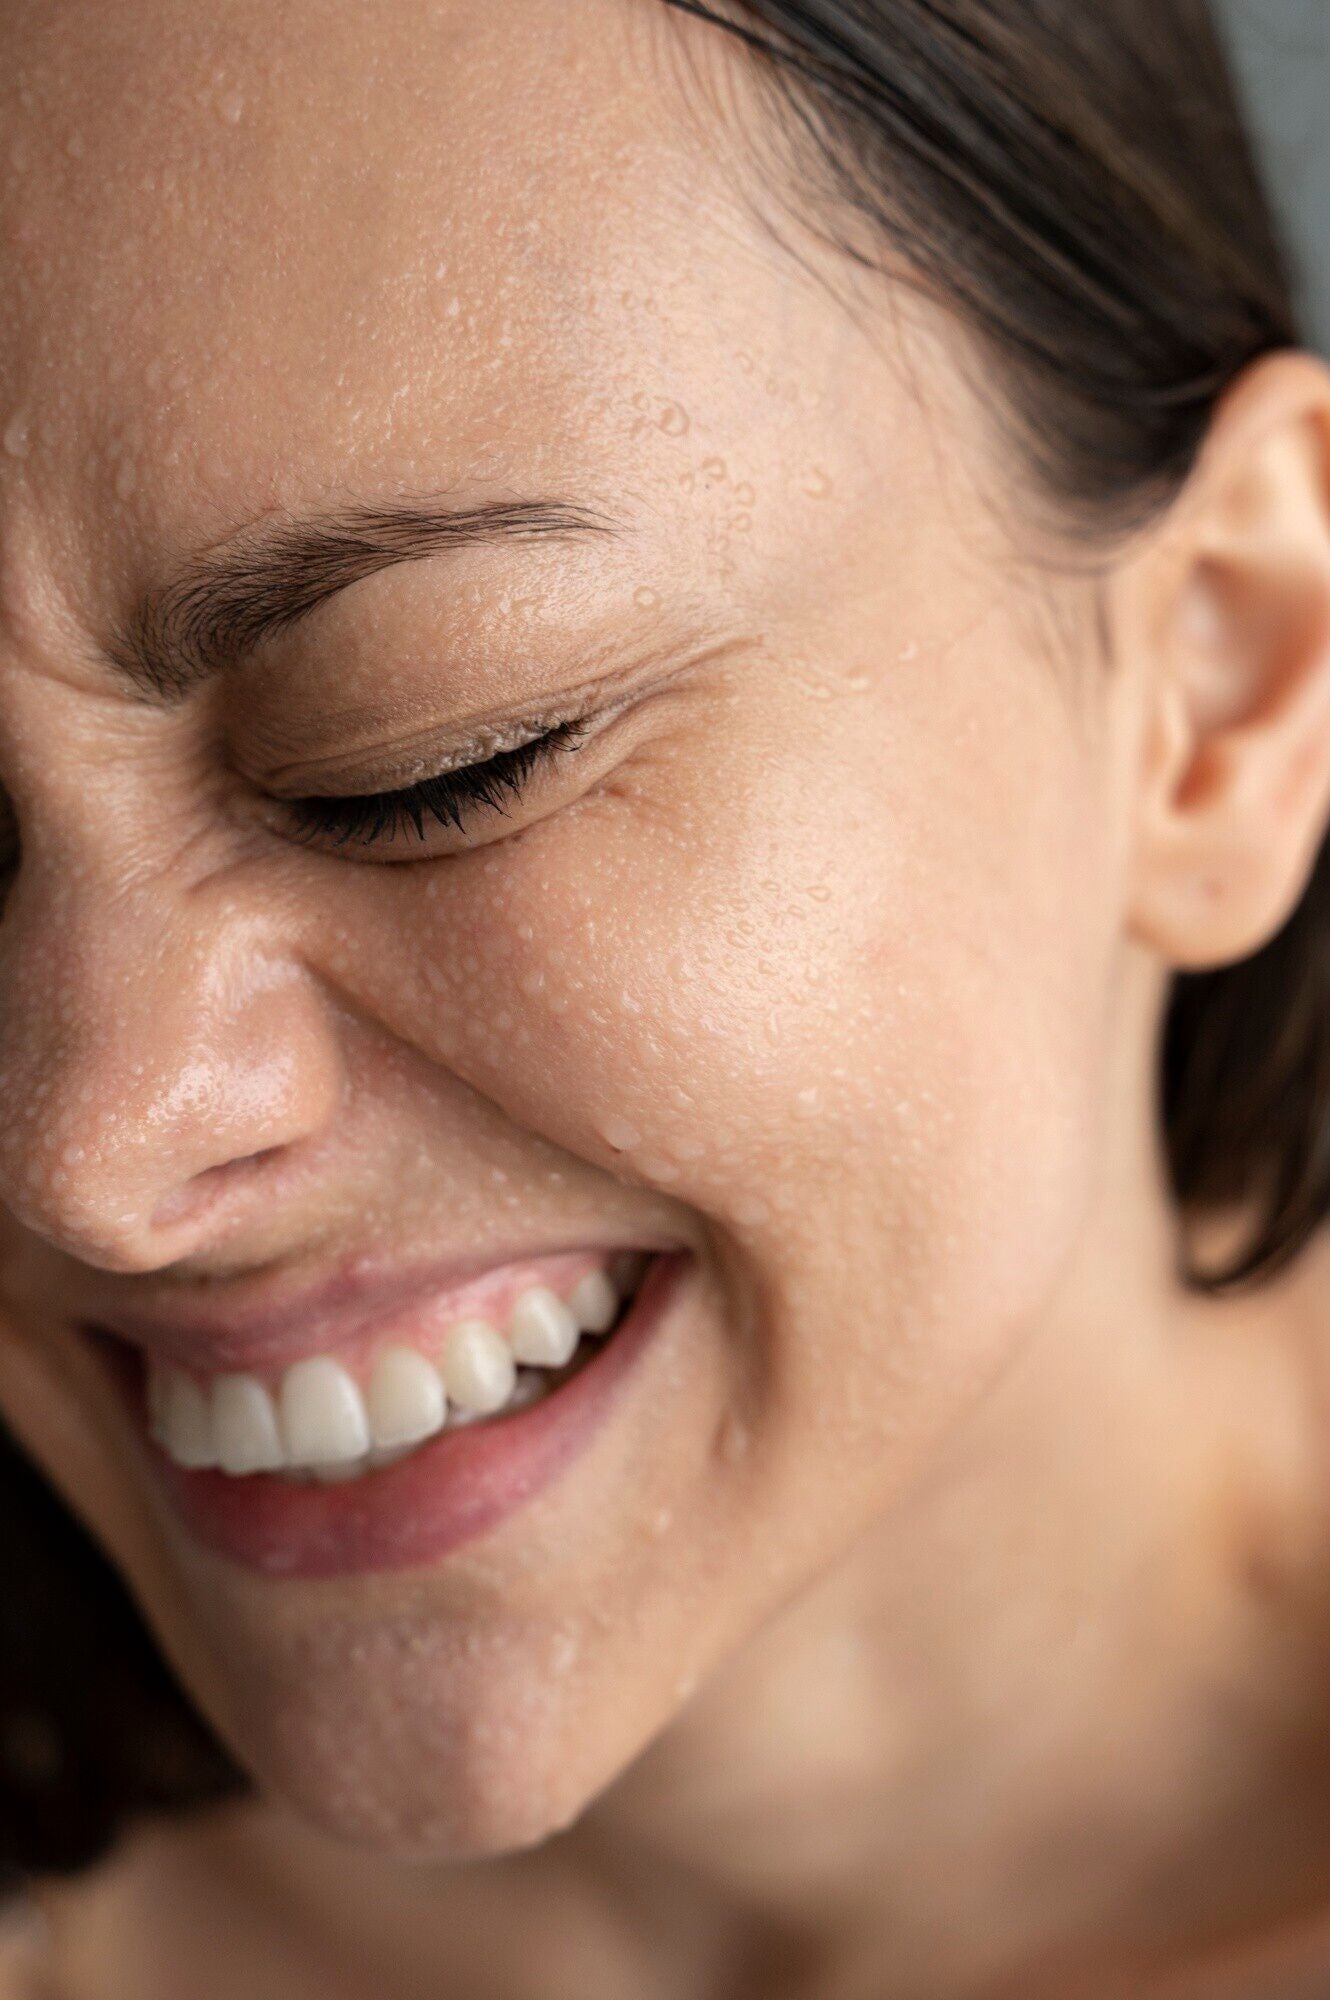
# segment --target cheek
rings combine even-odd
[[[635,755],[591,796],[519,837],[402,882],[364,885],[403,900],[374,958],[398,976],[370,1004],[398,1033],[501,1109],[521,1137],[547,1139],[583,1168],[674,1201],[706,1220],[747,1338],[731,1361],[754,1436],[806,1453],[809,1409],[882,1460],[882,1435],[927,1422],[982,1374],[1047,1292],[1073,1244],[1092,1169],[1111,944],[1112,861],[1092,772],[1041,669],[1020,656],[1004,669],[989,650],[870,689],[850,674],[829,700],[811,699],[801,674],[763,663],[782,691],[758,712],[750,693],[722,726],[685,723]]]

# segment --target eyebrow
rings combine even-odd
[[[264,639],[289,629],[337,592],[386,568],[466,547],[503,542],[615,535],[622,525],[593,510],[558,500],[520,500],[457,508],[428,495],[373,505],[352,504],[307,516],[279,515],[243,531],[224,547],[192,557],[166,582],[146,593],[106,647],[111,664],[149,701],[173,704],[224,669],[247,657]]]

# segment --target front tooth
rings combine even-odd
[[[512,1349],[495,1327],[480,1318],[456,1322],[448,1329],[439,1366],[448,1398],[466,1411],[479,1415],[493,1413],[506,1403],[515,1385],[516,1366]]]
[[[579,1328],[575,1314],[549,1286],[537,1285],[527,1289],[516,1300],[509,1323],[509,1340],[515,1360],[531,1366],[561,1367],[570,1359],[578,1344]]]
[[[161,1400],[161,1443],[177,1465],[194,1469],[210,1468],[216,1465],[217,1457],[213,1441],[211,1412],[204,1392],[190,1377],[177,1371],[169,1371]]]
[[[355,1381],[337,1361],[323,1355],[302,1360],[286,1370],[279,1393],[279,1424],[287,1458],[292,1465],[332,1465],[363,1457],[372,1442],[364,1402]]]
[[[607,1330],[617,1316],[620,1301],[613,1284],[604,1270],[596,1269],[587,1273],[571,1291],[568,1302],[581,1330],[593,1333],[601,1333]]]
[[[272,1399],[264,1385],[253,1375],[238,1373],[217,1377],[212,1391],[212,1426],[218,1462],[223,1470],[234,1475],[277,1470],[287,1463]]]
[[[424,1356],[410,1348],[399,1346],[386,1349],[377,1359],[368,1386],[366,1402],[373,1445],[382,1449],[414,1444],[433,1436],[443,1425],[446,1408],[444,1389],[439,1373]]]

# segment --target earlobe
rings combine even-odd
[[[1309,354],[1287,350],[1252,364],[1220,405],[1188,485],[1149,544],[1114,580],[1112,618],[1115,652],[1129,646],[1140,665],[1141,739],[1129,921],[1132,935],[1176,968],[1199,970],[1237,961],[1258,950],[1282,928],[1300,899],[1330,818],[1330,368]]]

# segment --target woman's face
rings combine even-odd
[[[5,27],[0,500],[0,767],[21,853],[0,933],[5,1417],[119,1563],[186,1681],[259,1778],[328,1826],[393,1850],[472,1855],[522,1845],[571,1820],[777,1606],[827,1571],[909,1483],[1033,1324],[1082,1242],[1121,953],[1130,726],[1106,697],[1072,698],[1067,661],[1088,629],[1085,588],[1021,569],[995,499],[1014,487],[986,407],[937,324],[880,285],[852,312],[827,288],[850,269],[803,237],[750,158],[747,60],[712,29],[649,0],[400,1],[395,6],[59,0]],[[606,1255],[639,1246],[687,1253],[653,1268],[651,1301],[566,1389],[345,1484],[169,1468],[140,1413],[145,1356],[201,1386],[330,1354],[361,1380],[385,1323],[427,1347],[457,1302],[447,1266],[483,1272],[563,1249]],[[572,717],[592,719],[500,812],[323,833],[281,800],[388,791]],[[191,684],[154,697],[135,651]],[[317,517],[342,535],[315,554],[295,545]]]

